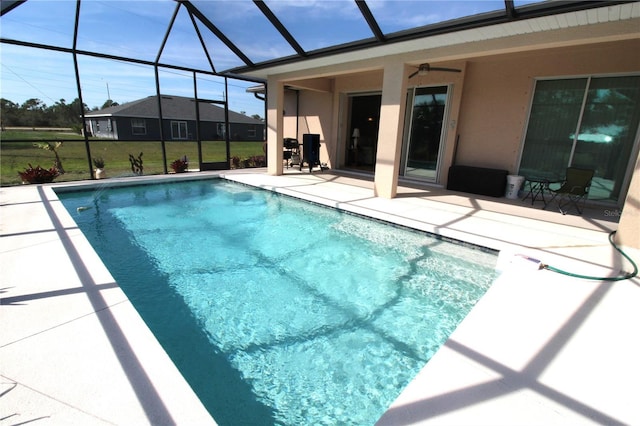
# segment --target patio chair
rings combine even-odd
[[[583,207],[590,188],[592,179],[594,175],[594,170],[590,169],[585,169],[573,167],[569,167],[566,172],[566,176],[560,188],[554,190],[549,187],[549,191],[553,194],[551,199],[547,205],[557,199],[558,210],[564,215],[568,212],[571,206],[575,207],[579,214],[582,214],[581,203]]]

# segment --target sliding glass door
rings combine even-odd
[[[349,121],[347,139],[349,141],[345,146],[345,157],[344,167],[361,171],[370,172],[374,172],[377,152],[379,120],[382,95],[379,93],[372,93],[368,94],[356,94],[349,96]]]
[[[411,102],[408,111],[410,115],[409,130],[404,157],[404,176],[433,181],[437,181],[438,164],[445,135],[443,131],[443,122],[446,115],[448,92],[448,86],[440,86],[438,87],[426,87],[413,89],[410,98]]]
[[[562,180],[567,167],[572,166],[596,170],[589,195],[590,199],[617,201],[620,197],[630,165],[630,160],[638,135],[638,127],[640,120],[640,76],[625,76],[621,77],[594,77],[560,80],[545,80],[537,82],[521,159],[519,175]]]

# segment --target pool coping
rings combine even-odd
[[[539,212],[542,218],[529,218],[523,213],[496,212],[486,208],[492,200],[471,197],[456,204],[446,204],[448,198],[462,195],[403,187],[398,197],[391,200],[374,197],[370,183],[325,173],[302,173],[274,176],[257,170],[140,177],[88,183],[94,187],[221,177],[500,251],[502,275],[441,349],[380,419],[379,425],[416,423],[521,424],[540,421],[545,423],[588,422],[639,423],[639,415],[632,410],[631,396],[596,390],[574,384],[579,371],[602,360],[602,353],[582,355],[579,349],[589,351],[590,336],[614,329],[608,336],[624,360],[606,364],[615,380],[598,373],[604,384],[624,389],[627,395],[637,394],[640,375],[631,358],[640,354],[638,346],[618,332],[607,316],[629,324],[640,319],[632,309],[640,300],[638,279],[610,285],[601,281],[587,282],[532,269],[513,254],[526,254],[564,268],[597,275],[612,275],[622,265],[607,241],[607,224],[577,227],[559,222],[552,212]],[[53,192],[53,188],[79,188],[88,182],[2,188],[1,252],[3,288],[2,322],[4,330],[0,348],[3,402],[0,414],[17,422],[45,418],[72,423],[215,424],[119,288]],[[540,316],[534,307],[545,303],[545,320],[536,325],[526,319]],[[542,358],[549,362],[535,370],[524,361]],[[486,330],[500,330],[510,338],[504,340]],[[578,342],[554,337],[559,333]],[[547,299],[550,291],[555,296],[551,304]]]

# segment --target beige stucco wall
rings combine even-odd
[[[518,164],[535,78],[578,76],[620,73],[640,72],[640,55],[631,52],[640,52],[640,40],[627,41],[496,56],[474,59],[468,63],[458,129],[460,136],[457,158],[458,163],[463,164],[502,168],[516,173]]]
[[[283,117],[283,137],[288,138],[298,138],[297,132],[298,112],[298,94],[299,92],[291,90],[284,90]]]
[[[421,86],[450,85],[453,97],[450,105],[444,154],[442,158],[439,183],[446,186],[447,168],[452,164],[456,139],[459,136],[455,163],[506,169],[511,173],[517,172],[528,113],[536,78],[547,78],[640,72],[640,55],[631,53],[640,51],[640,39],[604,43],[480,57],[437,64],[462,69],[462,73],[450,73],[434,72],[425,76],[417,76],[407,82],[408,87]],[[300,89],[300,132],[320,133],[323,143],[323,161],[334,167],[338,166],[337,158],[340,154],[339,144],[346,141],[346,94],[382,91],[383,67],[381,62],[379,68],[324,77],[327,82],[324,87],[331,88],[331,92]],[[284,135],[290,135],[295,122],[286,118]],[[405,76],[416,70],[408,65]],[[294,109],[287,106],[287,116]]]
[[[293,88],[284,90],[283,121],[283,138],[296,138],[301,144],[303,141],[303,135],[309,133],[320,135],[321,148],[320,159],[322,163],[330,163],[330,156],[327,148],[334,146],[332,135],[332,131],[334,119],[334,109],[332,104],[334,95],[332,91],[318,91],[304,90],[297,88]]]

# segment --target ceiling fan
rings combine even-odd
[[[419,65],[417,71],[413,72],[409,77],[410,78],[414,77],[416,75],[424,75],[431,71],[457,72],[461,72],[461,70],[459,69],[440,67],[433,67],[428,64],[429,63],[424,63]]]

